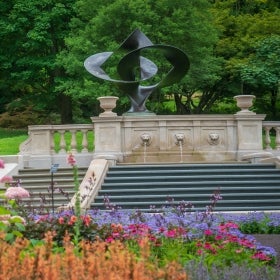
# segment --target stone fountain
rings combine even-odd
[[[104,72],[102,65],[115,53],[109,52],[95,54],[86,59],[84,64],[86,69],[96,77],[116,84],[123,93],[127,94],[131,102],[131,109],[120,117],[111,111],[115,108],[110,108],[111,113],[105,112],[96,117],[91,118],[94,126],[95,136],[95,145],[94,158],[101,158],[109,160],[113,164],[120,162],[130,163],[203,162],[227,162],[240,160],[244,154],[255,153],[263,150],[262,145],[262,122],[266,116],[256,114],[244,107],[244,102],[240,103],[241,109],[238,113],[231,115],[156,115],[152,112],[148,111],[145,105],[146,101],[155,90],[180,81],[185,75],[189,68],[189,61],[187,55],[181,50],[175,47],[167,45],[154,45],[140,30],[136,30],[118,47],[124,54],[117,65],[117,69],[120,79],[113,79]],[[172,67],[161,81],[147,86],[147,81],[157,73],[157,67],[155,63],[141,55],[141,51],[149,48],[156,49],[171,63]],[[135,69],[140,69],[140,77],[136,77]],[[141,84],[145,81],[145,86]]]

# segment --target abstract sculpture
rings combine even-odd
[[[126,113],[150,113],[146,108],[145,103],[148,98],[156,89],[168,86],[180,81],[188,71],[189,67],[189,61],[187,55],[181,50],[175,47],[167,45],[154,45],[140,30],[136,29],[120,46],[118,51],[124,52],[124,56],[119,60],[117,67],[117,72],[120,78],[121,79],[114,79],[107,75],[101,66],[112,56],[113,52],[104,52],[92,55],[85,60],[84,65],[87,71],[98,78],[112,82],[117,84],[119,88],[129,96],[131,103],[131,109]],[[162,53],[166,59],[172,66],[170,70],[160,81],[148,86],[139,84],[142,82],[147,80],[155,75],[158,70],[157,66],[150,60],[142,56],[140,52],[148,48],[156,49]],[[136,73],[139,68],[140,73],[140,77],[136,77]]]

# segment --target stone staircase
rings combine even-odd
[[[73,172],[72,168],[58,168],[57,172],[53,173],[53,178],[50,169],[35,169],[31,168],[29,169],[25,169],[19,170],[18,176],[13,176],[14,182],[13,184],[19,183],[20,186],[28,190],[30,194],[30,198],[26,198],[22,200],[22,204],[29,210],[38,213],[45,213],[50,212],[60,206],[66,205],[70,201],[74,194],[74,185]],[[84,177],[88,167],[80,167],[78,170],[79,182],[81,183]],[[53,188],[54,192],[52,192],[52,184]]]
[[[211,197],[215,191],[219,190],[223,200],[219,200],[214,211],[273,211],[280,210],[280,170],[275,168],[274,164],[226,163],[221,164],[166,164],[150,165],[146,164],[140,165],[119,165],[111,167],[108,172],[100,191],[92,204],[92,208],[104,209],[112,207],[118,207],[122,209],[138,209],[142,211],[162,211],[162,207],[184,207],[189,203],[193,204],[192,211],[204,211],[209,204]]]

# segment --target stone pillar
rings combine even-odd
[[[33,168],[48,168],[50,167],[52,162],[51,157],[51,152],[52,134],[51,136],[52,126],[47,125],[43,126],[38,125],[32,125],[34,126],[29,126],[28,131],[29,129],[29,139],[31,139],[30,143],[29,152],[29,160],[28,167]]]
[[[95,145],[93,159],[105,159],[109,161],[111,165],[115,165],[117,161],[122,163],[123,159],[122,148],[122,144],[121,125],[122,117],[115,116],[117,117],[92,117],[91,119],[94,125],[95,139]]]
[[[259,153],[263,152],[262,129],[262,122],[266,116],[262,114],[254,114],[250,113],[246,114],[238,114],[238,113],[234,115],[237,125],[237,160],[240,160],[244,155],[254,153]]]

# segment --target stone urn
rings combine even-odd
[[[233,97],[236,101],[237,105],[241,110],[236,114],[256,114],[248,109],[253,105],[253,100],[255,99],[255,95],[238,95]]]
[[[116,103],[119,98],[115,96],[104,96],[102,97],[96,98],[99,100],[100,104],[100,106],[104,111],[103,113],[99,114],[99,117],[110,117],[117,116],[117,114],[111,111],[116,107]]]

